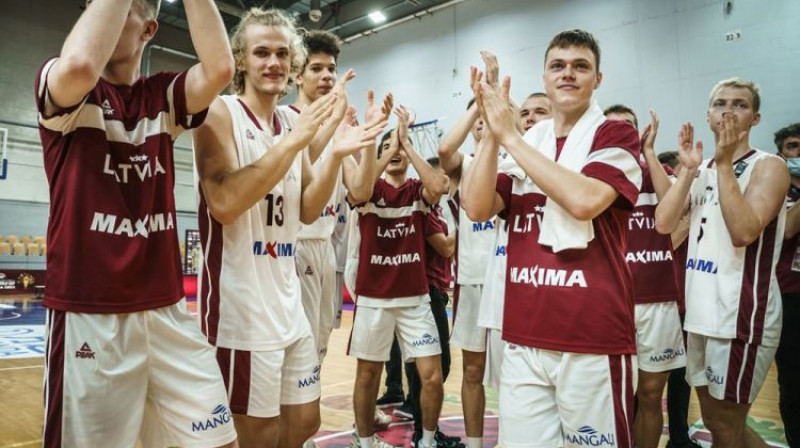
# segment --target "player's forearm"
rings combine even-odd
[[[756,240],[765,226],[745,199],[739,186],[731,163],[718,163],[717,167],[720,209],[732,242],[735,247],[743,247]]]
[[[461,205],[470,220],[477,222],[483,222],[491,218],[493,214],[494,200],[496,196],[499,145],[495,144],[493,139],[484,138],[464,178],[461,183]]]
[[[224,24],[215,4],[212,0],[193,0],[183,2],[186,14],[193,46],[198,56],[202,70],[206,79],[217,92],[225,88],[230,82],[233,75],[234,67],[233,58]]]
[[[655,216],[656,218],[656,231],[662,234],[670,234],[676,230],[686,210],[687,200],[693,179],[694,174],[694,170],[684,169],[680,173],[677,180],[660,200],[656,208]]]
[[[427,237],[426,240],[431,247],[441,256],[447,258],[451,257],[454,253],[455,247],[454,243],[443,233],[437,233]]]
[[[203,184],[206,200],[213,215],[221,224],[230,224],[265,197],[286,175],[294,162],[299,150],[296,146],[292,145],[290,139],[287,138],[281,141],[257,161],[251,164],[216,179],[206,179]]]
[[[527,144],[520,135],[515,133],[506,146],[509,153],[546,196],[557,203],[576,219],[581,220],[590,220],[601,214],[609,205],[605,197],[600,195],[596,185],[598,181],[568,169],[545,157],[541,152]]]
[[[303,189],[301,202],[300,219],[303,224],[311,224],[316,220],[331,197],[338,181],[338,173],[342,163],[342,159],[332,154],[324,159],[319,169],[314,174],[313,180]]]
[[[132,0],[94,0],[87,8],[79,18],[67,37],[61,50],[58,70],[68,76],[71,83],[84,84],[88,86],[87,91],[97,83],[118,42],[128,14],[132,4]]]
[[[463,157],[458,151],[465,141],[468,136],[473,125],[479,116],[477,107],[474,103],[468,110],[450,130],[444,137],[438,148],[438,155],[440,160],[440,164],[446,173],[450,173],[460,168],[462,163]]]
[[[331,140],[337,128],[343,119],[344,115],[331,116],[319,129],[312,140],[309,144],[309,159],[312,164],[316,162],[321,155],[325,148]]]
[[[670,235],[673,249],[678,248],[685,241],[688,236],[689,232],[689,221],[688,216],[684,216],[680,221],[676,229]]]
[[[656,195],[659,200],[664,197],[664,196],[671,186],[672,184],[664,168],[658,159],[654,151],[650,150],[643,150],[643,152],[655,191]]]
[[[432,204],[437,203],[440,197],[447,192],[449,184],[447,176],[438,172],[428,162],[422,158],[412,146],[408,145],[403,145],[409,160],[416,170],[420,177],[420,180],[424,188],[432,196],[428,198]]]
[[[345,180],[349,195],[353,203],[362,203],[367,201],[372,195],[376,177],[377,162],[376,157],[376,149],[372,146],[361,151],[361,157],[358,165],[347,169]],[[351,157],[350,162],[354,161]]]

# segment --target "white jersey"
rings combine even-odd
[[[469,220],[463,208],[459,204],[457,266],[457,283],[463,285],[479,285],[483,283],[495,240],[495,220],[478,223]],[[462,180],[466,177],[466,173],[475,157],[465,154],[462,164]]]
[[[295,256],[300,217],[302,153],[298,153],[285,177],[261,200],[241,215],[232,223],[224,226],[215,220],[208,210],[200,187],[200,207],[199,216],[204,255],[198,290],[199,316],[201,327],[212,345],[246,351],[270,351],[285,348],[303,336],[310,335],[310,328],[301,303],[301,289],[295,266]],[[232,117],[238,164],[241,168],[256,161],[290,131],[285,110],[277,109],[273,118],[273,130],[263,129],[241,101],[235,96],[221,96]]]
[[[686,310],[685,330],[707,336],[726,339],[738,339],[754,345],[777,346],[781,329],[781,298],[775,271],[782,244],[785,221],[785,206],[754,242],[747,246],[738,248],[733,245],[723,217],[720,202],[716,167],[712,159],[704,161],[690,189],[690,229],[686,271]],[[760,160],[776,156],[754,149],[734,163],[734,171],[741,191],[746,192],[754,168]]]
[[[508,241],[508,229],[506,221],[498,217],[495,235],[495,241],[493,253],[487,267],[481,299],[478,318],[478,325],[485,328],[502,330],[506,276],[507,260],[506,249]]]
[[[340,165],[337,176],[337,182],[333,192],[319,216],[312,224],[302,224],[298,236],[298,240],[317,239],[330,239],[333,234],[337,218],[337,209],[344,198],[345,189],[343,184],[342,169]],[[278,106],[279,110],[286,115],[288,121],[287,125],[290,129],[294,127],[296,121],[299,116],[299,111],[292,106]],[[332,148],[333,144],[331,139],[328,143],[317,160],[313,163],[312,167],[315,174],[320,170],[325,160],[331,156]]]
[[[343,200],[337,206],[337,217],[332,238],[336,259],[336,272],[344,274],[348,251],[349,231],[348,220],[350,212],[347,202]]]

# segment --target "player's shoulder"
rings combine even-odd
[[[616,148],[621,148],[630,152],[640,153],[640,141],[638,133],[634,126],[625,121],[619,120],[606,120],[595,130],[594,140],[592,146],[592,150],[597,150],[615,147]]]

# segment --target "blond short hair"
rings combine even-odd
[[[751,93],[753,97],[753,108],[754,112],[758,112],[760,108],[760,88],[755,82],[737,77],[721,80],[712,89],[709,98],[709,106],[710,108],[714,98],[721,89],[727,87],[748,89]]]
[[[231,35],[231,47],[235,62],[235,71],[232,84],[233,89],[236,94],[244,94],[245,86],[245,74],[241,67],[247,53],[247,45],[245,34],[247,27],[251,25],[259,25],[284,28],[289,40],[290,59],[291,59],[289,79],[286,91],[293,85],[295,76],[299,74],[303,67],[306,59],[306,50],[295,19],[281,10],[273,9],[251,8],[242,18]]]

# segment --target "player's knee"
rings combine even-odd
[[[367,387],[373,384],[379,380],[381,372],[380,371],[380,364],[378,364],[378,368],[373,368],[375,366],[363,364],[365,365],[360,365],[357,369],[356,381],[360,387]]]
[[[484,373],[484,369],[482,366],[474,365],[464,365],[464,375],[463,379],[465,383],[472,385],[478,384],[482,384]]]
[[[421,372],[420,376],[423,387],[437,387],[441,388],[443,383],[442,373],[440,368],[433,368],[429,369],[426,369],[425,373]]]

